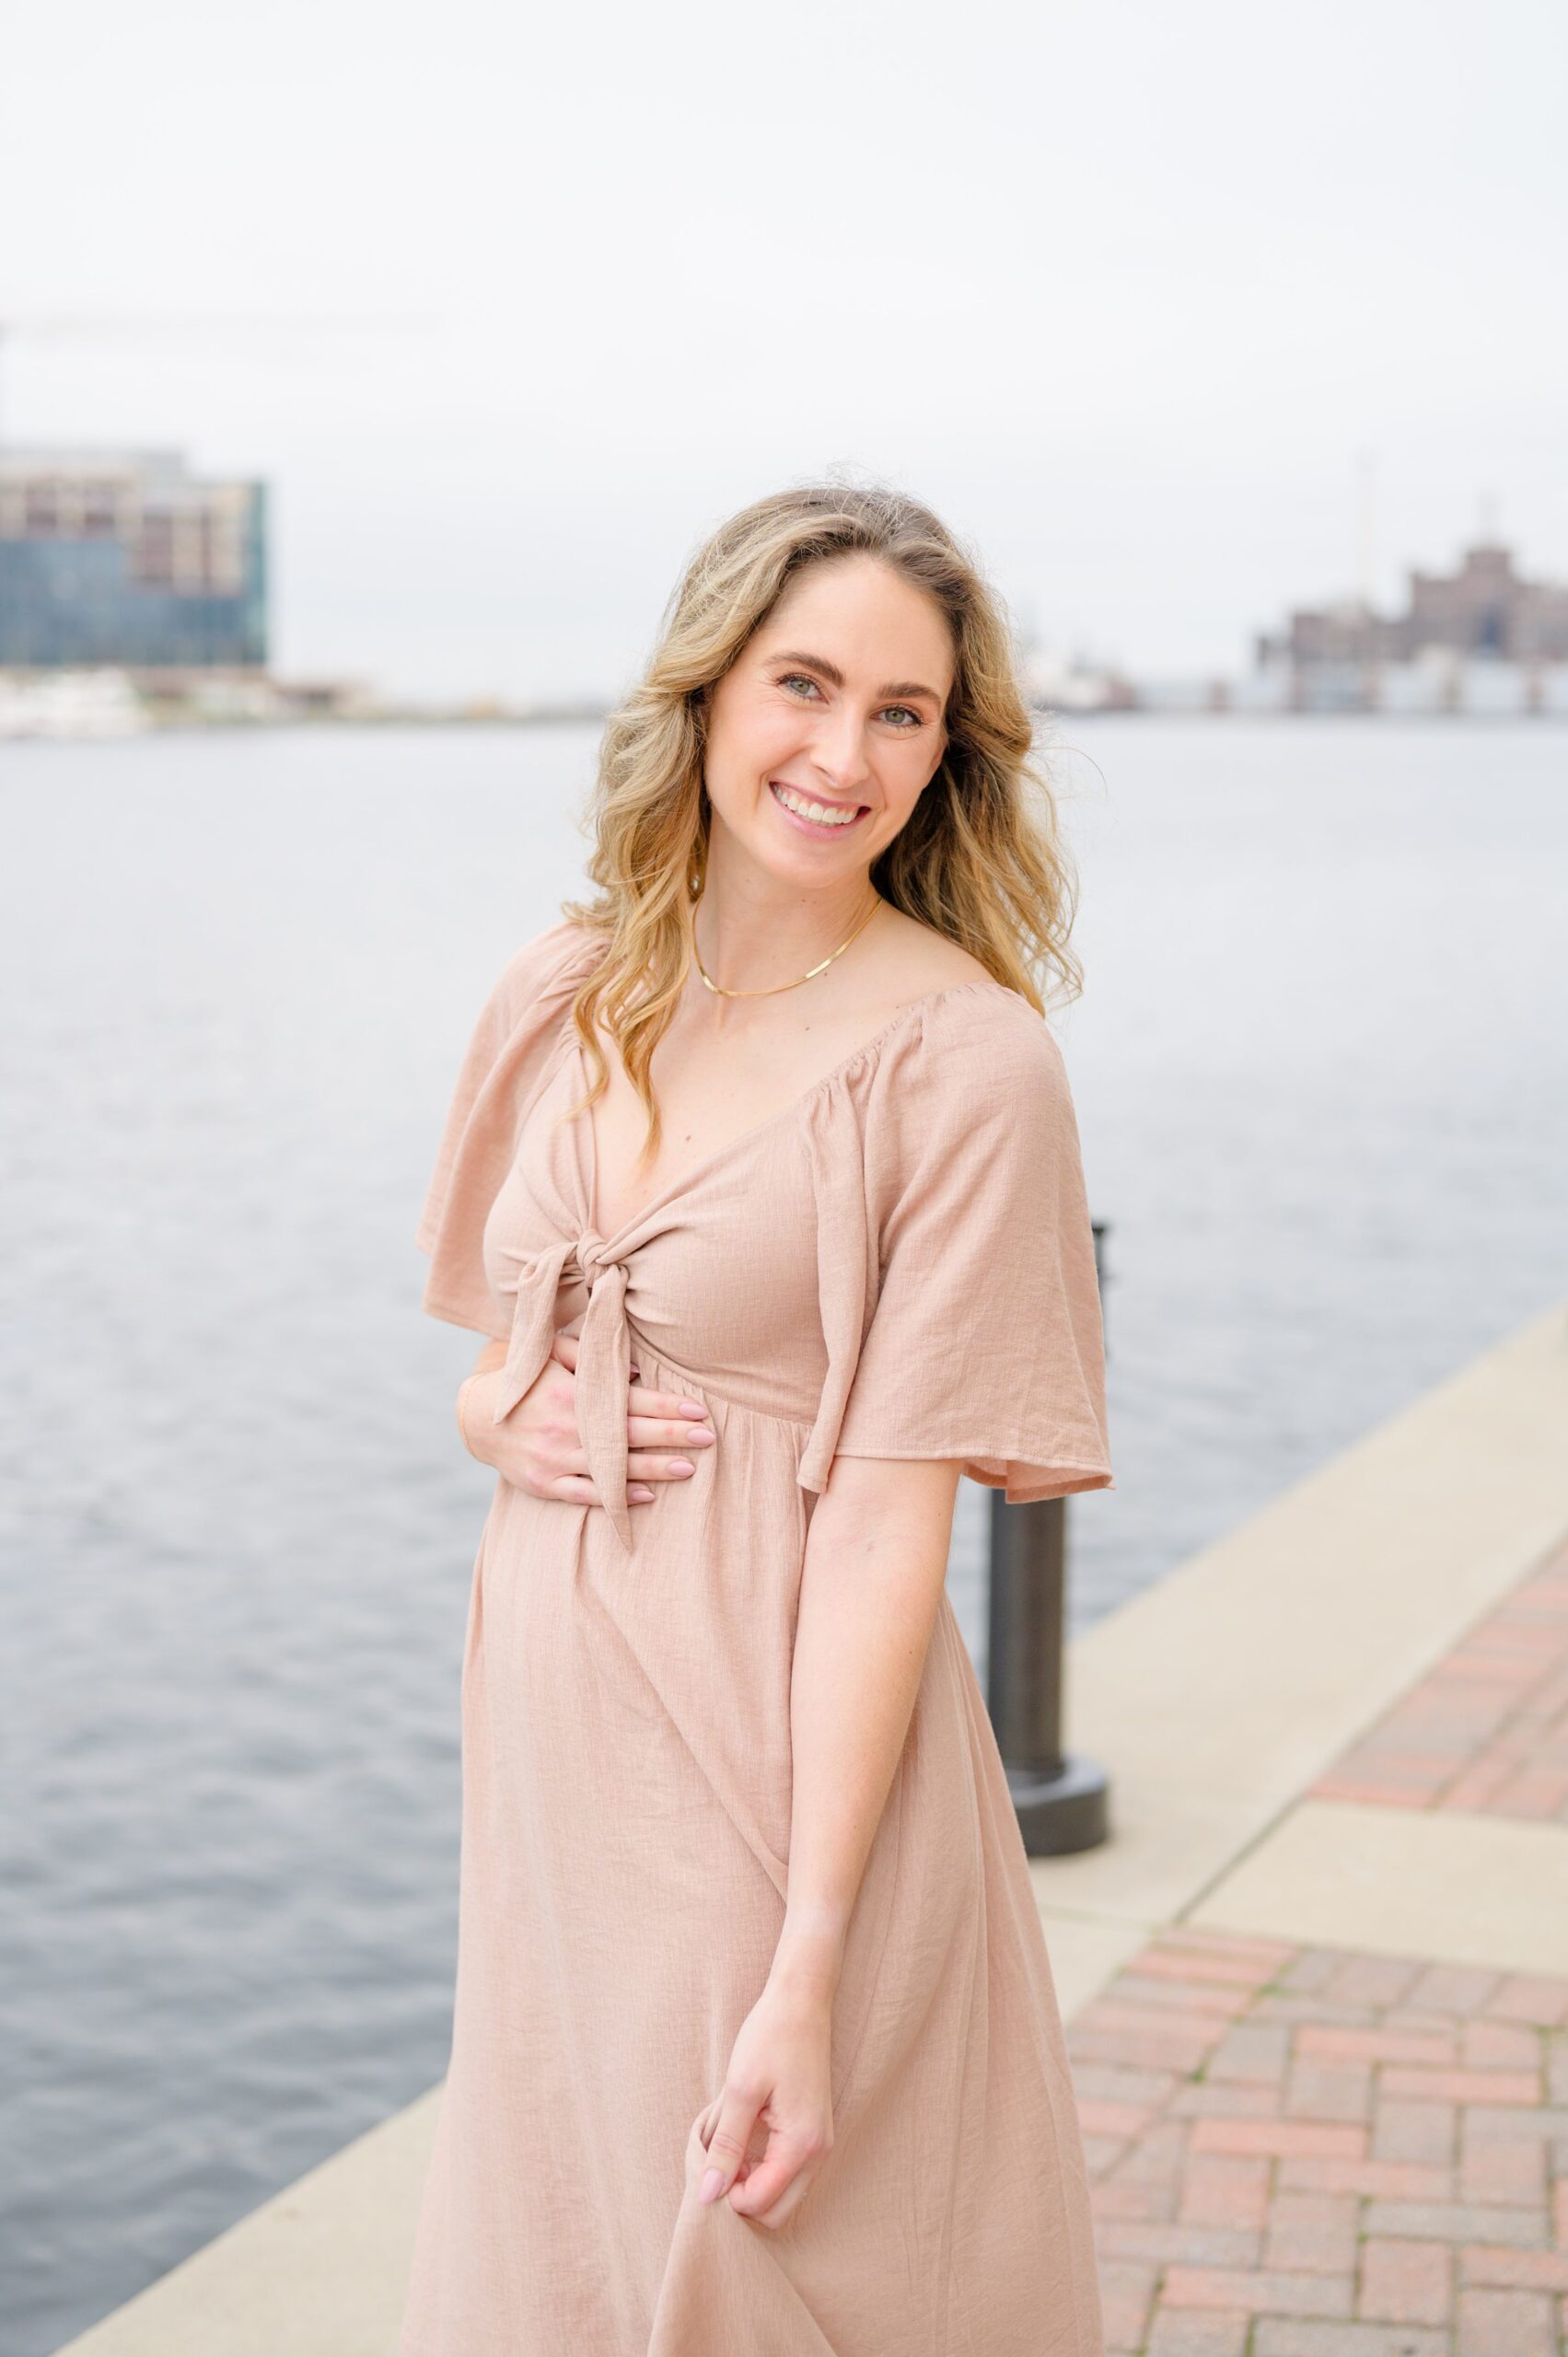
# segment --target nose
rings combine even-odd
[[[842,796],[848,796],[863,786],[870,774],[865,731],[858,716],[845,700],[837,710],[823,715],[811,748],[811,758],[826,786]]]

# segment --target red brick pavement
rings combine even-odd
[[[1312,1796],[1568,1822],[1568,1554],[1567,1550],[1521,1585],[1308,1790]]]
[[[1095,2193],[1108,2352],[1136,2357],[1568,2357],[1568,1981],[1208,1933],[1178,1927],[1162,1933],[1069,2024],[1068,2038]]]

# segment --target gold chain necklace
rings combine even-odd
[[[726,989],[714,982],[703,967],[695,936],[695,903],[693,907],[692,939],[693,954],[700,977],[711,993],[721,995],[768,995],[795,987],[819,974],[849,946],[883,904],[881,894],[874,894],[872,906],[842,945],[827,958],[795,981],[752,991]]]

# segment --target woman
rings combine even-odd
[[[1031,737],[995,603],[937,519],[901,496],[832,487],[768,498],[722,527],[689,567],[644,680],[605,732],[591,875],[599,896],[520,950],[491,994],[461,1070],[421,1227],[430,1312],[491,1336],[458,1397],[465,1444],[500,1476],[475,1567],[464,1660],[461,1922],[452,2055],[414,2256],[402,2357],[1099,2357],[1102,2340],[1084,2159],[1045,1946],[1000,1757],[942,1582],[959,1472],[1025,1500],[1109,1486],[1098,1303],[1072,1103],[1030,966],[1076,982],[1050,799],[1025,768]]]

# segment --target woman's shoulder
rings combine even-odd
[[[498,977],[492,993],[492,1005],[504,1031],[523,1021],[539,1002],[570,984],[573,988],[598,954],[598,938],[574,920],[561,920],[535,935],[513,953]]]
[[[1036,1159],[1076,1129],[1064,1062],[1046,1017],[1020,993],[987,975],[982,980],[946,985],[915,1000],[888,1028],[844,1093],[846,1116],[854,1120],[866,1168],[890,1185],[953,1160],[969,1165],[977,1153],[1008,1161]]]
[[[972,1097],[975,1086],[1064,1086],[1065,1070],[1062,1051],[1047,1018],[1021,992],[983,972],[978,978],[944,985],[915,1001],[911,1012],[916,1019],[902,1028],[900,1061],[919,1069],[928,1089],[963,1098]]]
[[[872,965],[873,987],[889,1000],[912,1002],[944,989],[985,981],[989,971],[981,959],[933,926],[888,903],[878,913],[877,929],[865,937],[876,945]]]
[[[1059,1063],[1061,1055],[1045,1017],[1022,993],[998,981],[981,960],[930,927],[900,914],[901,935],[896,942],[900,979],[895,995],[901,1003],[889,1028],[889,1038],[910,1057],[919,1057],[951,1074],[957,1068],[952,1060],[965,1054],[1021,1072]]]

